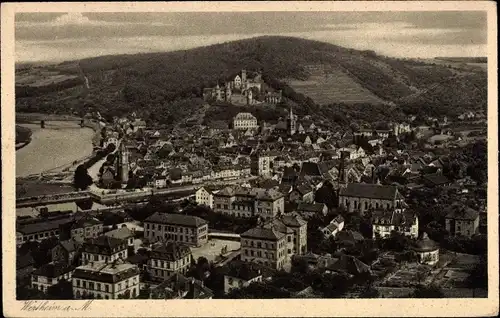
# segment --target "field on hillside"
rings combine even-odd
[[[322,105],[336,103],[344,103],[348,104],[363,103],[368,103],[379,104],[384,102],[376,96],[356,82],[349,76],[337,68],[326,68],[320,65],[311,65],[306,68],[311,76],[306,80],[288,80],[286,81],[295,91],[313,99],[315,103]]]

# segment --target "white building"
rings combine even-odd
[[[196,191],[195,198],[196,203],[200,205],[205,205],[211,208],[213,208],[213,192],[205,187],[201,187]]]
[[[245,130],[250,129],[255,129],[258,127],[257,124],[257,120],[255,116],[254,116],[250,113],[245,112],[243,113],[238,113],[233,120],[233,128],[236,129],[241,129]]]
[[[94,262],[77,267],[73,274],[73,294],[76,299],[84,299],[88,298],[101,299],[121,299],[134,298],[138,296],[140,283],[139,279],[140,269],[135,265],[129,264],[122,261],[116,261],[111,263],[101,262]]]
[[[58,263],[51,263],[43,265],[32,273],[31,278],[31,286],[33,289],[37,289],[43,292],[47,292],[47,289],[52,286],[57,284],[60,280],[64,279],[67,281],[71,281],[72,274],[75,268],[67,263],[60,262]]]
[[[417,241],[413,247],[414,252],[417,254],[418,260],[421,264],[434,265],[439,262],[439,248],[435,242],[428,237],[427,233],[424,232],[421,238]]]

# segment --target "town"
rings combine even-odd
[[[224,298],[306,298],[457,297],[480,297],[486,293],[486,129],[473,133],[460,129],[468,124],[486,125],[485,113],[467,112],[455,118],[411,117],[405,122],[389,122],[334,131],[306,116],[297,116],[292,105],[285,106],[288,115],[271,124],[258,119],[253,111],[263,103],[274,105],[287,103],[281,92],[262,91],[266,85],[257,72],[243,70],[221,86],[203,89],[207,106],[222,101],[240,106],[241,110],[230,122],[169,129],[150,127],[135,113],[106,122],[96,114],[88,114],[84,120],[98,123],[99,140],[94,147],[94,155],[75,170],[74,185],[79,190],[69,193],[18,198],[16,227],[17,255],[17,299],[201,299]],[[88,170],[97,171],[90,177]]]

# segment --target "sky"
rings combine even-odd
[[[432,58],[438,56],[487,56],[487,17],[485,11],[437,12],[387,12],[226,12],[110,13],[18,13],[15,17],[15,40],[16,62],[59,62],[103,55],[170,51],[184,49],[264,35],[275,35],[292,36],[321,41],[356,49],[373,50],[379,54],[397,57],[409,57]]]

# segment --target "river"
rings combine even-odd
[[[92,139],[95,132],[89,128],[81,128],[78,122],[50,121],[46,123],[44,130],[41,128],[39,123],[21,123],[20,126],[26,127],[32,130],[32,138],[30,143],[24,147],[16,151],[16,177],[24,177],[33,174],[37,174],[68,165],[76,160],[80,160],[92,154],[93,150]]]

